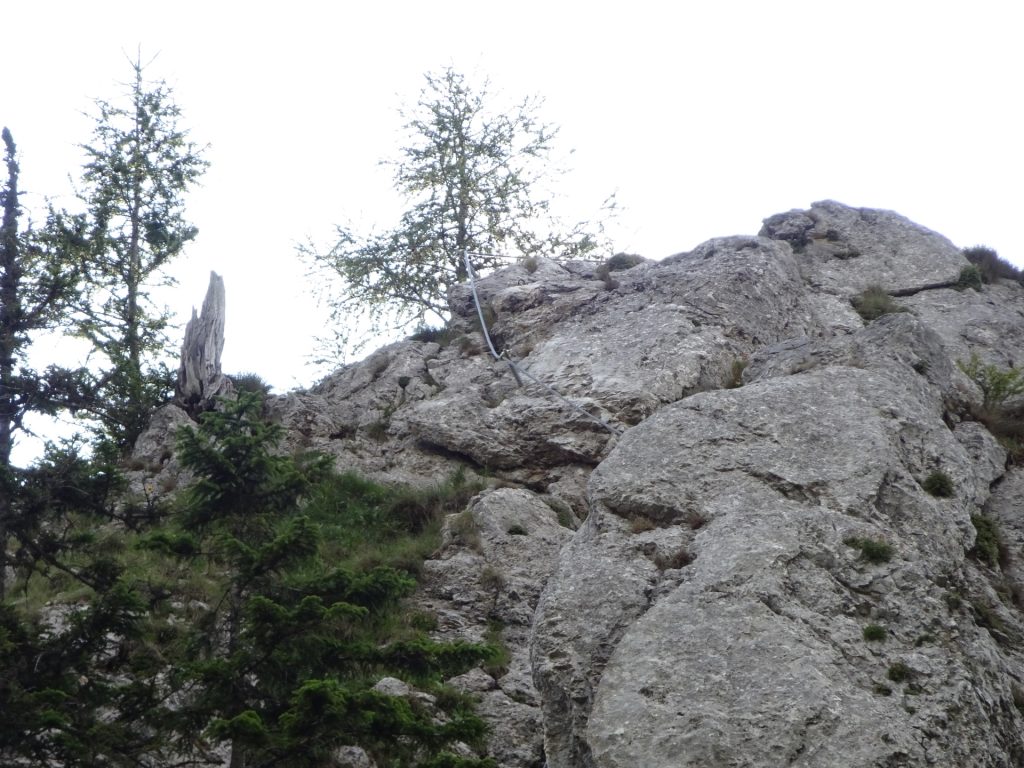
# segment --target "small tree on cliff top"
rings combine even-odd
[[[556,130],[538,119],[539,100],[528,97],[507,112],[488,109],[488,82],[474,91],[463,76],[450,68],[426,76],[426,85],[413,109],[402,112],[409,138],[397,161],[384,163],[393,167],[395,186],[409,203],[397,226],[385,233],[364,238],[341,226],[336,244],[325,253],[306,246],[299,251],[308,261],[342,281],[342,295],[328,298],[334,327],[349,327],[353,316],[368,319],[374,332],[405,328],[431,313],[444,317],[448,312],[446,297],[449,287],[468,278],[462,255],[468,251],[474,270],[481,272],[503,265],[508,258],[550,254],[566,258],[578,257],[598,248],[598,236],[587,232],[587,222],[555,234],[550,215],[550,198],[540,192],[539,183],[545,176]],[[337,349],[348,346],[342,330]]]

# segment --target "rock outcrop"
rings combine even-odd
[[[452,323],[434,338],[393,343],[306,391],[268,398],[267,412],[286,427],[293,446],[326,451],[339,463],[385,481],[426,484],[457,469],[486,478],[494,485],[446,523],[444,545],[426,565],[417,604],[438,617],[438,638],[502,639],[509,649],[508,664],[464,674],[450,683],[475,697],[493,727],[488,750],[503,768],[567,768],[1013,766],[1024,764],[1024,473],[981,420],[981,391],[956,364],[972,357],[1003,368],[1024,360],[1024,288],[1005,279],[978,290],[957,290],[966,259],[950,241],[893,213],[825,203],[767,218],[759,235],[713,239],[691,252],[613,272],[580,262],[509,266],[478,281],[496,343],[525,369],[595,418],[587,417],[486,354],[468,286],[451,292]],[[891,293],[903,310],[867,322],[854,309],[854,298],[871,285]]]

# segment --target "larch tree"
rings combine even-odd
[[[450,287],[467,279],[466,254],[474,270],[480,273],[509,263],[511,259],[550,254],[573,259],[599,248],[599,236],[588,232],[589,222],[562,228],[551,216],[551,197],[541,189],[541,183],[551,172],[550,157],[556,130],[538,118],[539,100],[528,97],[509,110],[493,109],[488,83],[474,90],[463,75],[450,68],[426,76],[426,85],[413,109],[401,112],[409,138],[396,161],[382,163],[393,168],[395,188],[405,197],[408,206],[395,227],[383,233],[361,238],[347,227],[338,227],[336,244],[324,252],[312,246],[300,247],[300,255],[315,268],[340,281],[340,294],[326,297],[335,329],[349,327],[355,317],[367,320],[375,333],[405,328],[430,316],[448,317],[447,294]],[[349,345],[342,332],[334,345],[339,351]]]
[[[143,429],[154,406],[167,397],[172,376],[160,357],[167,351],[167,310],[156,307],[149,292],[154,287],[173,283],[165,269],[198,232],[184,217],[184,197],[207,167],[202,148],[190,141],[187,132],[179,126],[180,110],[164,82],[147,83],[141,62],[132,63],[134,75],[124,105],[97,100],[98,114],[91,143],[83,146],[87,156],[80,193],[89,225],[90,252],[84,266],[86,290],[78,307],[77,330],[104,359],[98,382],[100,420],[111,442],[122,452],[129,450]]]

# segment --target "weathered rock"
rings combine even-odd
[[[878,285],[890,292],[913,292],[938,285],[955,283],[967,262],[959,250],[946,238],[890,211],[849,207],[833,201],[813,203],[809,210],[778,214],[765,220],[760,235],[789,243],[798,257],[809,286],[814,290],[850,298],[872,285]]]
[[[541,758],[543,733],[539,697],[532,681],[528,639],[534,611],[543,584],[556,567],[559,551],[572,532],[558,523],[557,514],[533,494],[525,490],[497,489],[478,496],[465,512],[450,517],[445,526],[444,543],[436,558],[426,562],[424,583],[415,603],[438,616],[438,639],[503,642],[510,652],[507,667],[493,670],[490,676],[477,671],[460,676],[448,682],[461,690],[477,693],[480,713],[492,722],[502,724],[489,735],[489,753],[506,768],[533,768]]]
[[[981,393],[956,364],[975,355],[999,367],[1024,359],[1024,289],[1008,280],[966,292],[952,288],[967,261],[948,240],[893,213],[825,202],[768,218],[759,237],[716,238],[685,254],[607,274],[594,262],[516,264],[477,281],[484,313],[497,348],[543,383],[521,380],[487,352],[468,285],[451,290],[453,321],[434,341],[403,340],[342,369],[308,391],[267,398],[267,413],[288,431],[286,450],[313,447],[378,480],[426,485],[457,470],[518,487],[487,490],[445,524],[443,545],[425,565],[413,607],[436,615],[435,638],[505,643],[507,660],[447,681],[479,699],[479,710],[492,724],[488,750],[502,768],[675,768],[679,766],[1024,766],[1024,522],[1024,477],[978,418]],[[872,284],[895,294],[904,311],[867,322],[853,309],[852,298]],[[166,412],[137,450],[139,464],[170,466],[161,441],[185,415]],[[1003,544],[994,560],[988,528],[978,548],[973,520],[994,520]],[[951,498],[926,492],[929,476],[945,474],[953,483]],[[425,696],[397,680],[381,682],[400,696]]]
[[[627,433],[591,477],[592,518],[563,553],[563,564],[543,595],[534,635],[535,671],[544,700],[547,754],[550,766],[799,765],[1006,765],[1006,748],[1020,755],[1024,740],[1018,713],[978,694],[985,678],[1006,668],[995,641],[962,617],[950,617],[945,600],[948,586],[965,580],[964,553],[974,540],[969,518],[978,486],[973,459],[943,423],[941,411],[912,395],[895,379],[873,370],[831,366],[747,385],[741,389],[700,394],[665,408]],[[954,499],[934,499],[919,484],[936,467],[950,474],[958,490]],[[893,548],[891,562],[867,563],[851,543],[867,539],[888,542]],[[860,634],[868,622],[886,626],[889,641],[874,648]],[[908,667],[909,680],[893,682],[887,676],[896,663]],[[997,746],[987,739],[993,721],[1008,738]]]

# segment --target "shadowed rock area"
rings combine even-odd
[[[582,262],[513,265],[480,279],[479,291],[498,349],[612,429],[586,418],[486,354],[468,286],[451,292],[452,323],[433,339],[391,344],[306,391],[268,398],[267,412],[287,428],[290,447],[323,450],[343,469],[355,469],[383,481],[427,485],[459,469],[492,484],[463,513],[449,517],[443,546],[426,565],[415,603],[438,616],[437,638],[479,640],[497,631],[511,652],[507,666],[460,675],[451,685],[478,698],[480,712],[492,723],[488,752],[505,768],[565,768],[1015,766],[1024,764],[1024,515],[1024,478],[1014,456],[1022,452],[981,410],[982,390],[957,366],[971,357],[1002,369],[1024,361],[1024,287],[1005,278],[972,290],[957,285],[967,259],[949,240],[892,212],[851,208],[831,201],[767,218],[759,235],[714,239],[687,253],[610,272]],[[890,293],[899,310],[866,322],[855,309],[857,296],[873,285]],[[979,555],[978,526],[983,518],[999,531],[998,558]],[[152,433],[139,443],[155,453],[164,442]]]

